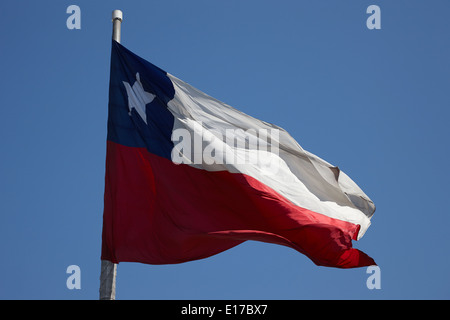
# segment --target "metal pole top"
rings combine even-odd
[[[112,38],[119,43],[120,43],[121,39],[121,25],[123,18],[123,14],[121,10],[115,10],[112,12],[113,30],[113,34]]]
[[[121,10],[113,10],[112,15],[112,19],[113,21],[117,19],[121,21],[123,20],[123,14]]]

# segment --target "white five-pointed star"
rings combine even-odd
[[[147,124],[146,109],[146,104],[152,102],[155,97],[155,95],[145,91],[140,80],[140,76],[139,73],[136,73],[136,81],[131,88],[130,84],[128,82],[122,81],[126,89],[128,97],[128,104],[130,113],[134,107],[138,113],[145,123]]]

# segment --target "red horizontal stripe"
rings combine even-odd
[[[288,246],[306,255],[317,265],[347,268],[374,265],[374,261],[364,253],[352,247],[352,238],[355,239],[360,226],[339,220],[296,206],[273,190],[252,177],[225,171],[210,172],[182,164],[178,165],[167,159],[151,154],[144,148],[127,147],[108,141],[107,154],[102,255],[102,259],[114,262],[129,261],[156,264],[179,263],[208,257],[228,249],[247,240],[263,241]]]

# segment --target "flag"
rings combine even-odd
[[[103,225],[101,258],[116,263],[128,261],[152,264],[174,264],[205,258],[227,250],[247,240],[261,241],[290,247],[307,256],[317,265],[344,268],[361,267],[375,264],[374,260],[361,251],[352,247],[352,241],[361,238],[369,226],[375,207],[367,195],[340,169],[304,149],[281,127],[253,118],[211,97],[136,55],[117,42],[112,42]]]

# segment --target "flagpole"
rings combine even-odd
[[[117,273],[117,264],[111,262],[106,260],[101,260],[101,272],[100,279],[99,300],[115,300],[116,279]],[[113,30],[112,39],[120,43],[121,37],[121,23],[123,19],[123,15],[122,11],[118,10],[114,10],[112,13]]]
[[[113,39],[119,43],[120,43],[121,39],[121,24],[123,19],[123,15],[122,11],[118,10],[114,10],[112,13],[113,29]]]

